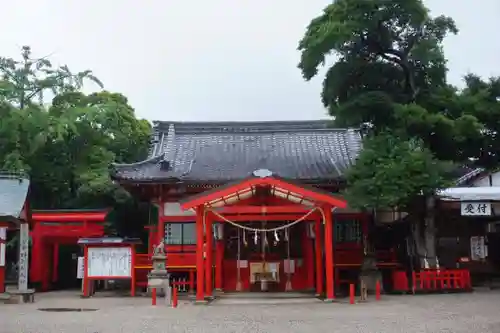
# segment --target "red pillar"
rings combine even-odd
[[[315,284],[314,279],[314,267],[315,263],[312,239],[309,237],[309,233],[304,230],[303,235],[304,262],[306,270],[306,287],[311,290],[314,289]],[[304,226],[306,230],[310,228],[312,222],[305,222]]]
[[[6,241],[7,227],[1,226],[0,224],[0,293],[4,293],[5,291],[5,280],[6,252]]]
[[[197,239],[196,264],[197,280],[196,301],[200,302],[204,301],[204,268],[203,247],[204,239],[203,235],[204,231],[203,225],[204,223],[203,219],[204,213],[204,206],[201,205],[196,208],[196,231]]]
[[[322,221],[318,219],[315,222],[315,247],[316,269],[316,295],[321,296],[323,293],[323,269],[322,248],[321,225]]]
[[[333,229],[332,210],[331,206],[327,205],[324,207],[325,219],[325,242],[326,280],[326,300],[332,300],[335,298],[334,271],[333,245]]]
[[[31,257],[29,269],[29,274],[31,282],[36,283],[41,283],[43,279],[43,269],[48,267],[49,263],[44,262],[44,255],[43,238],[41,237],[39,227],[35,224],[33,231],[31,233],[32,245],[32,249],[30,252]]]
[[[223,266],[224,250],[224,244],[223,240],[217,240],[216,243],[216,257],[215,278],[215,289],[218,291],[222,291],[223,285],[223,274],[222,270]]]
[[[211,297],[213,293],[213,243],[214,241],[212,224],[213,226],[213,223],[208,213],[205,219],[206,235],[206,257],[205,268],[206,270],[205,274],[206,286],[205,284],[206,292],[206,296]]]
[[[160,198],[158,201],[158,222],[156,236],[155,245],[158,244],[164,239],[165,235],[165,220],[164,209],[165,209],[163,200]]]
[[[41,244],[45,254],[43,257],[43,263],[40,268],[42,268],[41,273],[42,273],[41,290],[43,291],[47,291],[50,289],[51,275],[51,271],[54,268],[52,259],[53,257],[53,248],[50,243],[48,245],[46,241]]]
[[[53,249],[53,257],[52,276],[52,280],[51,278],[52,283],[56,283],[58,279],[58,275],[59,257],[59,244],[57,243],[55,243],[52,245]]]

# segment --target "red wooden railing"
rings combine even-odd
[[[463,269],[447,269],[441,270],[431,269],[427,269],[419,272],[412,272],[413,281],[413,285],[412,287],[414,291],[435,291],[458,290],[467,290],[472,288],[469,270]]]

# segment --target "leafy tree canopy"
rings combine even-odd
[[[473,75],[466,76],[467,88],[460,90],[446,83],[447,66],[442,44],[446,35],[459,33],[453,19],[445,16],[431,17],[422,0],[336,0],[325,8],[320,16],[312,20],[299,44],[301,59],[298,66],[307,81],[316,76],[320,67],[331,61],[324,80],[321,98],[337,126],[360,127],[365,134],[367,148],[362,152],[359,161],[350,173],[348,181],[351,194],[356,192],[362,200],[355,200],[358,207],[379,208],[394,204],[405,204],[417,196],[429,193],[427,189],[436,189],[447,182],[448,174],[440,166],[442,161],[453,161],[459,164],[474,164],[489,167],[498,165],[499,148],[496,114],[499,109],[499,80],[495,79],[485,82]],[[411,183],[404,187],[400,187],[399,180],[408,178],[409,174],[413,176]],[[374,175],[372,168],[386,174]],[[415,152],[409,148],[414,147],[417,141],[419,149]],[[365,188],[371,188],[370,192],[363,194]],[[397,188],[405,190],[398,190],[396,196],[392,191]],[[381,186],[382,179],[390,183]],[[412,158],[417,168],[409,163]]]
[[[0,57],[0,161],[0,169],[8,171],[24,171],[29,173],[32,181],[31,198],[32,207],[45,209],[98,207],[109,206],[129,199],[126,193],[110,181],[108,169],[111,162],[135,162],[146,157],[149,137],[151,129],[150,124],[145,120],[137,119],[134,109],[130,106],[126,97],[118,93],[102,91],[87,95],[80,91],[86,79],[91,80],[102,88],[102,83],[88,70],[75,73],[65,66],[55,68],[47,58],[33,59],[30,47],[23,47],[20,60]],[[46,91],[54,95],[51,103],[46,103]]]
[[[364,149],[357,162],[356,166],[350,169],[347,176],[349,182],[346,197],[350,205],[357,207],[369,209],[374,207],[381,208],[395,207],[404,208],[411,207],[418,195],[428,196],[433,194],[437,188],[442,188],[452,184],[444,175],[451,173],[451,164],[434,159],[433,154],[423,146],[422,142],[414,139],[406,140],[390,133],[380,133],[379,135],[368,138],[365,142]]]

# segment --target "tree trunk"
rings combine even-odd
[[[439,262],[436,251],[436,232],[434,216],[435,204],[435,200],[433,196],[425,200],[425,206],[422,214],[416,214],[420,215],[417,221],[413,224],[412,235],[415,245],[416,254],[419,259],[420,269],[439,269]]]
[[[432,196],[426,199],[426,211],[425,222],[424,239],[426,250],[427,255],[426,255],[430,268],[437,269],[439,268],[439,261],[437,257],[436,248],[436,236],[437,230],[435,227],[435,198]]]

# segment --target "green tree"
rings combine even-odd
[[[425,148],[420,139],[406,139],[394,134],[384,132],[365,140],[363,150],[358,159],[355,167],[351,168],[347,173],[348,185],[346,196],[349,205],[370,209],[375,207],[388,209],[399,208],[409,211],[420,196],[428,197],[433,195],[436,189],[451,185],[451,180],[447,176],[452,170],[452,164],[436,160],[430,150]]]
[[[459,32],[453,20],[447,16],[431,17],[421,0],[375,0],[371,1],[349,0],[339,0],[326,7],[322,15],[312,20],[299,44],[299,49],[302,53],[299,67],[305,79],[309,80],[317,74],[319,67],[326,63],[329,55],[335,56],[323,82],[322,100],[337,124],[343,126],[363,127],[375,133],[389,129],[401,128],[411,137],[421,138],[439,159],[466,160],[468,156],[464,156],[460,147],[467,143],[467,135],[478,135],[481,125],[473,115],[465,113],[458,107],[451,113],[448,106],[455,102],[456,89],[446,84],[446,61],[441,43],[448,34]]]
[[[41,206],[57,207],[94,206],[110,205],[117,200],[126,200],[127,196],[120,187],[113,184],[109,177],[109,166],[113,161],[132,162],[143,159],[147,154],[148,142],[151,128],[147,121],[137,119],[134,110],[123,95],[104,91],[88,95],[78,92],[69,92],[55,97],[48,112],[50,118],[59,120],[56,124],[62,127],[54,130],[46,144],[34,157],[32,161],[40,166],[31,173],[37,185],[34,192],[41,202]],[[52,191],[54,196],[46,195]]]
[[[301,60],[298,66],[306,80],[313,78],[330,55],[335,56],[323,82],[322,100],[338,125],[359,127],[365,130],[366,138],[387,131],[395,134],[409,146],[413,140],[418,140],[432,158],[445,161],[451,160],[461,163],[471,158],[472,143],[481,140],[483,126],[474,114],[463,109],[462,100],[457,90],[446,83],[446,59],[443,52],[442,43],[447,34],[459,32],[454,21],[447,16],[431,17],[422,0],[375,0],[371,1],[353,0],[337,0],[326,7],[322,14],[311,21],[299,45]],[[414,177],[413,193],[400,193],[400,201],[406,201],[420,194],[422,189],[432,185],[427,177]],[[389,173],[392,168],[396,168],[398,160],[393,153],[394,163],[389,163],[388,158],[375,160],[376,164],[371,166]],[[359,207],[382,202],[375,196],[369,199],[364,196],[367,201]],[[350,181],[350,188],[359,186],[360,194],[366,184]],[[432,169],[419,169],[424,174],[433,174],[432,164],[421,165]],[[372,187],[376,187],[375,178],[366,173],[367,181],[374,182]],[[398,170],[403,175],[416,170],[401,170],[401,165]],[[363,165],[357,164],[354,169],[362,172]],[[385,155],[385,147],[381,146],[380,154]],[[370,152],[363,151],[360,159]],[[389,193],[376,193],[388,197]],[[375,209],[388,207],[370,206]],[[443,180],[448,175],[442,174]]]
[[[21,109],[25,109],[29,105],[33,104],[36,98],[36,104],[42,105],[44,101],[44,95],[48,90],[54,95],[70,91],[78,91],[83,87],[85,80],[89,80],[102,88],[103,84],[98,78],[94,76],[90,70],[74,73],[65,65],[55,68],[47,57],[37,58],[33,58],[30,46],[22,46],[21,59],[17,60],[10,58],[0,57],[0,73],[2,81],[0,83],[0,93],[4,99],[9,101]]]
[[[449,183],[448,161],[467,164],[472,157],[479,163],[485,163],[485,156],[490,156],[496,138],[494,132],[487,134],[489,128],[495,128],[495,124],[488,125],[486,121],[492,114],[482,96],[493,90],[493,86],[486,88],[483,83],[474,80],[480,92],[460,91],[446,83],[446,61],[442,45],[444,38],[449,34],[456,34],[458,30],[453,20],[445,16],[431,17],[422,0],[336,0],[325,8],[320,16],[312,20],[299,44],[301,59],[298,66],[307,81],[316,76],[320,67],[331,61],[324,80],[321,98],[337,125],[359,127],[365,134],[365,147],[347,176],[348,185],[347,192],[350,205],[363,209],[404,209],[420,222],[431,227],[414,233],[426,236],[425,242],[414,240],[418,244],[423,242],[428,249],[420,250],[421,254],[434,255],[433,240],[428,231],[433,229],[428,207],[434,192]],[[481,152],[477,147],[489,147]],[[423,208],[414,202],[424,202]]]
[[[454,22],[451,18],[443,16],[432,18],[421,0],[374,0],[370,1],[348,0],[337,0],[325,8],[324,13],[312,21],[298,47],[302,54],[299,66],[305,79],[309,80],[317,74],[319,66],[325,63],[327,55],[333,54],[339,58],[328,71],[323,92],[323,100],[328,107],[342,101],[342,97],[351,97],[344,94],[357,94],[363,91],[382,90],[385,86],[389,94],[403,101],[414,101],[423,88],[429,89],[437,85],[441,86],[445,83],[446,63],[442,50],[442,41],[448,33],[458,33]],[[364,87],[354,81],[360,77],[368,84]],[[382,73],[387,76],[376,77]],[[387,86],[380,83],[389,83]]]

